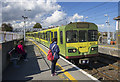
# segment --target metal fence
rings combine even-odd
[[[14,40],[21,39],[23,38],[23,35],[21,34],[10,32],[1,32],[0,30],[0,43],[1,43]]]

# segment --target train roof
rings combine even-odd
[[[70,23],[66,25],[67,27],[67,25],[76,24],[92,24],[97,25],[95,23],[87,22],[70,22]]]
[[[78,29],[80,26],[82,28],[86,28],[88,24],[88,28],[90,24],[91,25],[95,25],[97,28],[97,25],[93,23],[89,22],[70,22],[69,24],[61,26],[59,26],[52,28],[45,29],[37,32],[35,32],[33,33],[44,32],[54,30],[60,29],[64,29],[70,27],[68,26],[75,27],[73,26],[77,27],[78,25]],[[83,26],[84,27],[82,27],[82,26]]]

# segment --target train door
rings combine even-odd
[[[60,31],[60,38],[59,36],[60,40],[59,46],[60,50],[60,54],[64,55],[65,57],[65,44],[63,36],[64,38],[63,33],[63,31]]]

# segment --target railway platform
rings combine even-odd
[[[116,45],[106,45],[100,44],[102,45],[98,45],[98,52],[104,54],[110,55],[116,57],[120,57],[119,53],[120,55],[120,46]]]
[[[79,69],[79,68],[68,61],[61,57],[60,58],[57,63],[56,72],[57,70],[57,76],[51,76],[51,69],[50,71],[51,66],[51,62],[46,59],[46,55],[48,51],[48,49],[42,45],[37,42],[33,41],[32,39],[28,39],[26,43],[25,50],[27,51],[28,57],[28,61],[19,61],[18,63],[18,67],[13,67],[12,63],[11,65],[10,63],[9,65],[3,73],[3,81],[10,80],[23,80],[27,81],[40,80],[66,80],[79,81],[84,80],[88,81],[88,80],[93,82],[95,81],[100,82],[97,79],[81,69]]]

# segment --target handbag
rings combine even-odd
[[[54,59],[55,52],[53,56],[52,51],[52,50],[49,49],[48,51],[47,60],[51,61],[55,60]],[[55,45],[55,43],[52,48],[53,49]]]

